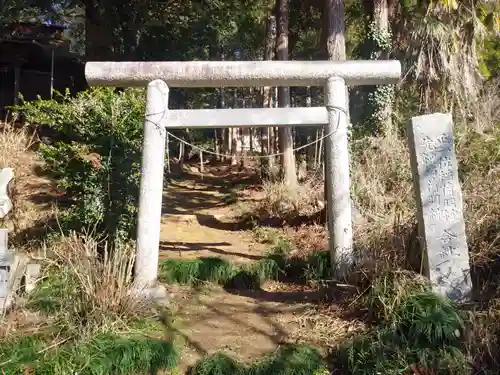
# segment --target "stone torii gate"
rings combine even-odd
[[[353,252],[348,143],[348,125],[346,119],[346,86],[394,84],[401,78],[401,65],[399,61],[374,61],[281,61],[167,62],[90,62],[86,64],[85,74],[89,85],[101,85],[118,87],[147,86],[147,98],[141,170],[135,275],[136,282],[144,288],[153,288],[157,280],[163,186],[166,129],[183,128],[207,128],[293,126],[325,126],[325,155],[329,241],[332,263],[340,277],[346,275],[354,260]],[[251,86],[325,86],[325,106],[304,108],[220,109],[186,110],[168,110],[169,87],[246,87]]]

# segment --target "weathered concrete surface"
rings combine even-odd
[[[157,278],[160,237],[160,230],[163,190],[164,161],[165,157],[165,129],[161,122],[168,111],[169,88],[162,80],[155,80],[148,85],[142,156],[137,236],[137,250],[135,268],[135,281],[140,288],[146,288],[155,286]]]
[[[422,268],[424,275],[430,278],[437,292],[456,301],[465,301],[470,298],[472,289],[470,274],[469,258],[463,214],[463,204],[453,140],[453,124],[451,115],[437,113],[412,118],[408,127],[408,134],[414,185],[418,209],[417,213],[420,241],[422,249]]]
[[[327,124],[327,111],[325,107],[310,107],[308,108],[270,108],[248,109],[207,109],[185,110],[170,110],[164,121],[164,126],[171,129],[200,128],[230,128],[253,127],[286,126],[319,126]]]
[[[165,62],[87,62],[85,69],[86,79],[89,85],[122,86],[145,86],[153,80],[160,79],[164,81],[171,87],[214,87],[285,86],[323,86],[329,77],[336,76],[343,78],[346,84],[351,86],[388,84],[397,83],[401,76],[401,65],[399,61],[393,60],[379,60],[377,61],[199,61],[181,62],[177,61]]]
[[[325,128],[325,134],[332,134],[325,138],[325,168],[327,207],[327,218],[330,237],[329,244],[331,255],[332,265],[337,277],[341,279],[346,277],[354,264],[352,219],[350,189],[350,179],[348,134],[345,102],[346,104],[346,87],[343,78],[333,77],[328,79],[325,88],[325,103],[328,113],[328,124]]]

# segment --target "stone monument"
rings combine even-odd
[[[470,276],[469,256],[463,214],[463,202],[461,188],[459,183],[457,161],[455,155],[453,137],[453,123],[451,115],[436,113],[411,118],[408,128],[408,135],[413,179],[417,203],[417,215],[419,230],[419,239],[421,246],[421,272],[430,279],[436,292],[458,302],[466,302],[471,296],[472,286]]]

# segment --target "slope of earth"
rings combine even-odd
[[[282,344],[303,342],[322,348],[336,345],[347,337],[363,328],[362,322],[342,318],[338,308],[322,303],[324,294],[312,288],[276,282],[268,282],[259,290],[231,290],[213,286],[197,289],[174,285],[167,286],[172,297],[174,325],[184,344],[179,371],[183,374],[204,356],[218,351],[222,351],[239,360],[250,362],[274,351]],[[171,181],[165,191],[161,257],[188,259],[210,256],[220,256],[234,263],[256,261],[266,253],[266,246],[254,242],[251,232],[239,230],[235,218],[239,204],[252,199],[258,199],[258,192],[252,189],[250,171],[234,171],[228,167],[211,168],[202,176],[194,170],[181,178]]]
[[[19,129],[13,127],[8,124],[0,123],[0,168],[13,168],[14,178],[9,184],[9,195],[13,204],[13,208],[3,221],[3,225],[9,229],[9,237],[16,246],[27,247],[26,245],[41,238],[47,230],[47,225],[56,225],[54,206],[59,200],[61,194],[57,189],[56,183],[42,172],[43,163],[39,158],[36,152],[37,144],[35,140],[36,135],[23,128]]]

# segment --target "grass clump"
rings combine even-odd
[[[195,285],[204,282],[208,282],[225,285],[234,275],[234,266],[222,258],[216,257],[201,257],[203,258],[185,260],[177,259],[172,259],[161,262],[159,269],[159,279],[168,283],[174,283],[191,285]]]
[[[83,375],[112,374],[141,374],[165,368],[172,368],[176,365],[177,354],[173,345],[169,342],[158,339],[153,339],[139,334],[131,335],[119,335],[115,333],[100,333],[87,342],[64,344],[52,349],[42,337],[37,338],[29,337],[23,338],[8,345],[1,345],[0,352],[0,359],[4,373],[9,374],[20,374],[29,369],[34,375],[46,375],[53,374],[68,375],[78,373]]]
[[[279,230],[274,228],[262,227],[255,227],[252,231],[253,236],[257,242],[264,244],[268,244],[272,245],[271,252],[275,253],[279,253],[288,254],[292,248],[292,244],[290,240],[283,232]]]
[[[3,331],[0,340],[0,366],[7,374],[19,374],[24,371],[38,375],[58,374],[67,375],[78,373],[83,375],[114,374],[118,375],[147,373],[156,369],[175,367],[178,356],[168,332],[159,323],[158,314],[152,312],[151,305],[133,293],[132,272],[134,260],[134,249],[129,246],[116,247],[113,252],[109,252],[90,237],[71,234],[52,247],[53,257],[48,263],[44,277],[28,298],[24,306],[18,306],[17,311],[22,317],[23,310],[39,318],[30,325],[13,326]]]
[[[359,300],[364,306],[368,306],[370,318],[376,322],[387,321],[391,320],[394,313],[409,296],[416,293],[427,292],[431,290],[429,281],[422,276],[410,271],[393,271],[378,275],[374,279],[370,288],[365,297]]]
[[[281,269],[278,258],[271,256],[265,257],[257,262],[250,264],[235,265],[219,257],[206,257],[188,260],[173,259],[165,261],[160,264],[159,279],[165,282],[189,285],[198,285],[206,282],[228,287],[249,288],[247,289],[259,288],[262,283],[268,280],[276,280]]]
[[[213,355],[205,358],[198,362],[192,371],[190,375],[243,375],[243,368],[237,361],[230,357],[221,353],[217,353]]]
[[[327,251],[317,251],[309,254],[306,265],[305,269],[304,274],[305,279],[309,281],[317,281],[321,280],[330,279],[332,274],[331,271],[331,262],[330,253]]]
[[[271,355],[253,364],[246,366],[223,354],[219,353],[201,360],[192,371],[192,375],[319,375],[328,373],[323,359],[317,350],[304,345],[290,345],[282,347]]]
[[[164,282],[195,286],[207,282],[227,287],[244,288],[249,289],[258,288],[266,281],[279,279],[283,276],[301,282],[313,282],[330,278],[330,256],[327,251],[311,253],[306,260],[288,256],[278,249],[256,262],[247,264],[233,264],[220,257],[205,257],[187,260],[177,259],[172,259],[161,262],[159,276],[160,280]]]
[[[470,370],[465,353],[465,326],[463,317],[453,302],[430,292],[421,292],[405,296],[387,319],[369,334],[360,336],[342,346],[333,356],[336,364],[347,374],[354,374],[358,375],[380,373],[391,375],[401,374],[413,369],[421,371],[433,371],[429,373],[456,375],[461,374],[467,374]]]

